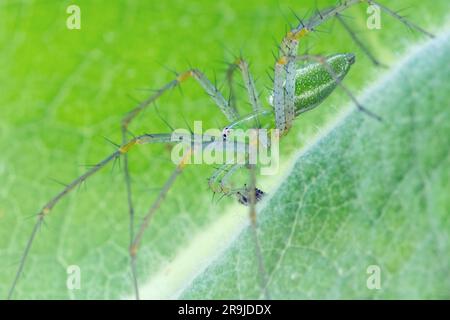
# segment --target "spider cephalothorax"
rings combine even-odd
[[[251,196],[250,191],[252,190],[247,187],[246,186],[243,190],[235,192],[239,203],[248,206],[250,203]],[[258,202],[264,197],[265,193],[261,190],[255,187],[254,190],[255,202]]]

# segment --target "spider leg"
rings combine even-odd
[[[238,170],[243,167],[243,164],[234,164],[228,169],[222,177],[219,182],[221,190],[232,190],[230,186],[229,180],[234,173]]]
[[[256,170],[255,165],[249,165],[250,177],[249,200],[249,214],[252,232],[254,240],[255,246],[255,250],[258,267],[258,271],[260,278],[260,286],[262,295],[264,299],[269,300],[271,297],[267,286],[268,284],[268,277],[262,253],[261,244],[259,240],[257,219],[256,204],[258,197],[256,186]]]
[[[349,34],[352,39],[357,45],[371,61],[375,66],[387,67],[385,66],[387,65],[382,64],[370,51],[368,47],[356,36],[356,34],[351,28],[340,14],[336,14],[336,17],[339,22]]]
[[[375,5],[392,17],[396,19],[409,28],[417,31],[433,39],[434,35],[415,24],[410,21],[389,8],[381,4],[377,1],[371,0],[346,0],[344,1],[340,1],[334,6],[317,12],[305,21],[299,20],[299,24],[289,32],[285,37],[285,39],[293,38],[298,40],[304,37],[309,33],[316,30],[315,29],[319,26],[325,23],[335,17],[339,18],[342,13],[349,8],[360,3],[364,2],[370,5]],[[361,45],[360,41],[355,41],[365,52],[365,47]],[[351,36],[353,34],[352,39],[354,34],[350,31]]]
[[[215,170],[211,176],[208,180],[208,184],[210,189],[215,193],[219,193],[225,195],[230,195],[237,194],[240,189],[233,189],[229,182],[230,178],[234,175],[235,172],[244,166],[244,164],[224,164]]]
[[[150,135],[146,134],[134,138],[118,147],[118,149],[94,165],[89,168],[86,172],[70,182],[63,189],[47,202],[37,214],[37,219],[22,255],[13,281],[8,293],[8,299],[11,299],[23,270],[28,257],[37,232],[47,216],[48,216],[57,204],[80,185],[107,165],[128,152],[136,145],[155,143],[163,143],[174,142],[171,140],[172,134],[162,134]]]
[[[236,110],[237,110],[236,97],[235,93],[234,80],[235,71],[239,68],[238,67],[235,63],[228,63],[228,66],[226,72],[226,78],[227,84],[229,88],[229,104]]]
[[[280,130],[280,136],[287,133],[287,128],[285,112],[285,93],[284,84],[286,77],[285,67],[286,61],[283,57],[275,63],[274,74],[273,104],[275,115],[276,128]]]
[[[368,4],[378,6],[381,10],[385,12],[392,17],[398,20],[402,23],[407,27],[411,29],[413,29],[429,37],[429,38],[433,38],[436,36],[435,35],[429,32],[405,18],[404,16],[400,15],[394,11],[387,7],[381,4],[377,1],[369,0],[367,0]]]
[[[290,32],[283,38],[280,47],[280,58],[276,61],[275,68],[274,82],[273,103],[275,114],[276,126],[280,131],[281,136],[287,133],[292,126],[293,121],[295,117],[295,85],[296,59],[299,42],[298,37]]]
[[[227,118],[231,122],[235,120],[239,117],[237,111],[233,109],[220,92],[202,72],[197,69],[190,69],[180,74],[174,79],[159,89],[152,95],[138,105],[127,114],[122,120],[122,130],[126,132],[132,121],[144,110],[159,98],[166,92],[178,86],[183,82],[192,77],[204,90],[213,100],[222,112]]]
[[[213,173],[209,179],[208,177],[208,185],[211,190],[215,193],[219,193],[228,194],[231,190],[231,188],[228,188],[225,184],[223,180],[225,176],[229,174],[231,169],[235,166],[238,166],[235,164],[223,164],[217,168]],[[233,172],[235,171],[234,169]]]
[[[234,72],[238,69],[241,73],[245,88],[246,88],[249,101],[252,107],[253,112],[256,114],[262,109],[262,105],[260,100],[260,96],[257,91],[255,82],[249,68],[249,64],[242,56],[238,58],[233,62],[229,64],[227,71],[227,81],[230,88],[230,97],[231,101],[235,104],[234,89],[233,82]],[[257,116],[255,119],[255,128],[259,128],[260,124]]]
[[[293,121],[295,117],[295,87],[296,65],[296,60],[299,43],[298,39],[287,37],[282,41],[282,54],[284,51],[285,55],[282,59],[286,62],[285,66],[286,80],[284,86],[285,93],[284,110],[285,116],[286,130],[289,130],[292,126]]]
[[[37,214],[37,219],[20,260],[19,266],[17,270],[12,284],[9,290],[7,299],[11,299],[19,279],[21,275],[36,235],[40,227],[44,223],[44,219],[48,216],[55,205],[63,198],[90,177],[102,168],[117,158],[121,155],[121,150],[120,148],[93,166],[82,175],[75,179],[64,187],[60,192],[47,202]]]
[[[163,186],[156,199],[151,206],[144,218],[144,219],[131,243],[129,250],[132,265],[136,266],[137,253],[142,240],[143,235],[145,231],[148,227],[157,210],[165,198],[168,192],[176,180],[176,179],[181,173],[186,165],[186,161],[181,161],[177,166]],[[139,294],[135,297],[139,300]],[[187,158],[184,159],[187,160]]]

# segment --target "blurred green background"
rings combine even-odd
[[[0,158],[0,296],[6,296],[34,220],[33,214],[62,187],[50,179],[66,183],[85,171],[85,165],[93,164],[115,149],[103,137],[120,142],[120,119],[131,107],[175,76],[163,66],[179,71],[195,65],[221,85],[225,79],[225,62],[241,51],[249,61],[259,88],[267,98],[270,81],[266,74],[273,65],[272,51],[285,32],[288,22],[296,23],[290,8],[302,16],[316,7],[325,8],[336,1],[100,1],[4,1],[0,1],[0,147],[2,151]],[[126,298],[132,291],[127,252],[128,240],[128,220],[122,172],[108,167],[89,181],[57,206],[38,235],[14,298],[101,298]],[[212,201],[206,182],[214,168],[196,166],[183,173],[145,235],[138,262],[139,277],[143,283],[174,258],[193,237],[221,215],[235,200]],[[137,214],[142,217],[161,185],[173,169],[169,149],[163,146],[144,146],[130,155]],[[348,20],[376,56],[386,64],[393,65],[411,45],[424,39],[393,20],[383,15],[383,29],[370,31],[365,28],[365,4],[348,11]],[[183,85],[182,94],[175,90],[158,101],[160,115],[175,128],[186,126],[184,121],[204,120],[204,127],[224,126],[227,121],[192,80]],[[356,52],[358,61],[345,81],[356,93],[387,71],[375,68],[337,23],[329,23],[306,41],[305,46],[315,53]],[[282,143],[282,155],[284,162],[348,103],[345,95],[337,92],[321,107],[299,119],[291,133]],[[446,0],[426,1],[403,0],[388,4],[395,9],[410,8],[405,11],[410,19],[436,33],[444,23],[448,5]],[[164,132],[169,130],[151,107],[129,128],[134,134]],[[82,290],[66,290],[66,267],[73,264],[80,265],[82,272]],[[68,30],[66,7],[74,2],[81,8],[81,30]],[[250,110],[243,90],[239,90],[239,110]],[[245,214],[245,208],[238,208],[236,214]]]

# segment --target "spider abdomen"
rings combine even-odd
[[[339,82],[345,77],[351,66],[355,62],[355,58],[354,54],[336,54],[328,57],[321,61],[305,64],[299,67],[296,71],[295,94],[295,112],[296,116],[317,106],[325,100],[333,91],[337,87]]]

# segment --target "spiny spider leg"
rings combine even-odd
[[[296,69],[297,67],[295,58],[296,58],[298,49],[299,41],[295,39],[283,39],[281,50],[283,55],[279,61],[280,64],[285,65],[285,73],[286,79],[284,87],[285,93],[284,109],[286,130],[288,130],[292,127],[292,123],[295,117],[295,85]]]
[[[256,88],[255,82],[253,77],[249,69],[249,64],[241,55],[238,59],[237,57],[234,62],[229,64],[227,71],[227,79],[228,85],[230,89],[230,100],[235,104],[234,90],[233,81],[234,72],[238,69],[241,73],[245,88],[246,88],[249,101],[255,114],[262,110],[262,106],[258,92]],[[257,129],[260,125],[257,117],[255,117],[255,126]]]
[[[385,67],[386,68],[387,66],[383,64],[373,55],[369,49],[356,35],[356,34],[347,23],[342,15],[336,13],[336,17],[339,22],[349,34],[351,38],[364,53],[371,61],[375,66]]]
[[[431,38],[434,38],[434,35],[426,30],[410,21],[403,16],[400,15],[391,9],[382,4],[377,1],[371,0],[347,0],[343,1],[341,0],[336,6],[320,11],[315,15],[310,18],[304,23],[301,20],[298,26],[290,31],[287,36],[290,37],[295,37],[299,39],[307,34],[312,31],[319,26],[334,17],[339,17],[341,13],[354,5],[365,2],[369,5],[373,5],[378,6],[381,10],[385,12],[392,17],[398,20],[403,24],[409,28],[417,31]]]
[[[233,164],[225,173],[220,180],[219,183],[222,190],[228,191],[229,192],[227,193],[234,192],[230,184],[229,185],[229,180],[234,173],[245,165],[241,164]]]
[[[226,79],[229,90],[229,103],[232,107],[236,109],[237,108],[236,103],[236,97],[234,83],[234,78],[235,72],[238,68],[238,66],[234,63],[228,63],[228,66],[226,70]]]
[[[129,251],[130,256],[132,265],[136,266],[136,261],[138,249],[141,243],[143,235],[145,231],[149,226],[151,220],[163,201],[172,186],[185,167],[189,156],[191,155],[189,151],[182,160],[177,166],[163,186],[156,199],[151,206],[144,218],[130,246]],[[136,299],[139,299],[139,293],[136,297]],[[139,292],[137,287],[136,291]]]
[[[176,87],[189,78],[194,78],[197,82],[213,100],[230,122],[236,120],[239,116],[236,110],[231,107],[220,92],[202,72],[197,69],[190,69],[180,74],[174,79],[158,90],[151,96],[129,112],[122,120],[122,128],[126,133],[130,124],[140,112],[144,110],[166,92],[171,89]]]
[[[369,5],[373,5],[378,6],[381,10],[385,12],[392,17],[398,20],[406,26],[411,29],[413,29],[431,38],[434,38],[434,35],[400,15],[391,9],[382,4],[377,1],[371,0],[340,0],[336,6],[319,11],[315,15],[310,18],[304,23],[300,21],[299,25],[290,32],[293,35],[298,35],[298,33],[303,33],[299,36],[304,36],[307,32],[312,31],[319,26],[334,17],[340,14],[349,8],[353,6],[364,2]],[[303,32],[306,30],[306,33]]]
[[[274,72],[274,82],[273,91],[274,91],[273,98],[273,105],[275,114],[275,118],[276,126],[280,131],[280,135],[284,135],[287,131],[287,128],[285,112],[285,91],[284,87],[285,79],[285,60],[280,59],[275,63]]]
[[[37,220],[34,226],[30,237],[25,248],[20,261],[19,266],[17,270],[12,284],[8,293],[7,299],[11,299],[18,281],[22,272],[33,242],[38,230],[44,221],[44,218],[49,214],[52,209],[62,198],[68,194],[83,182],[102,168],[107,164],[119,157],[121,153],[120,149],[119,149],[92,167],[86,172],[82,175],[77,178],[70,183],[60,192],[44,205],[41,210],[37,214]]]
[[[256,188],[256,165],[248,161],[246,166],[249,171],[249,187],[244,186],[245,190],[243,190],[244,194],[240,191],[236,192],[236,194],[241,197],[238,202],[249,206],[249,219],[255,247],[255,255],[258,267],[258,273],[260,284],[261,294],[264,299],[269,300],[271,297],[267,284],[268,275],[266,271],[265,263],[263,258],[261,246],[259,239],[256,206],[256,202],[260,200],[264,192]],[[257,130],[250,131],[249,149],[255,149],[260,147],[259,140],[259,135]]]
[[[258,273],[260,277],[260,286],[262,293],[263,298],[267,300],[271,299],[270,293],[268,287],[268,275],[266,269],[265,264],[262,253],[261,245],[259,240],[257,219],[256,204],[257,200],[256,177],[256,170],[255,165],[249,165],[250,178],[249,199],[249,214],[254,244],[255,242],[255,250],[258,268]]]
[[[208,179],[208,185],[211,191],[215,193],[227,194],[230,190],[226,188],[223,188],[223,186],[221,182],[222,181],[224,176],[228,174],[226,173],[233,168],[234,164],[222,164],[222,165],[218,167]]]
[[[418,25],[415,24],[410,21],[403,16],[400,15],[394,11],[376,1],[371,0],[367,0],[368,3],[372,5],[376,5],[381,8],[381,10],[385,12],[392,17],[398,20],[406,26],[411,29],[413,29],[429,37],[430,38],[434,38],[435,36]]]
[[[244,83],[247,90],[249,101],[251,103],[253,112],[256,113],[260,111],[262,107],[253,77],[249,69],[249,63],[242,57],[235,61],[235,63],[241,72]]]
[[[230,195],[236,194],[242,189],[234,189],[229,182],[229,179],[233,176],[235,172],[244,166],[244,164],[235,163],[237,164],[224,164],[217,168],[212,175],[208,180],[208,184],[210,189],[215,193],[219,193],[225,196]]]
[[[75,179],[64,187],[64,188],[45,204],[37,214],[37,220],[34,226],[31,234],[20,260],[19,266],[17,270],[12,284],[8,293],[8,299],[11,299],[19,279],[22,273],[33,242],[37,233],[45,218],[49,215],[51,211],[61,200],[89,178],[110,163],[124,154],[128,153],[131,148],[136,145],[155,143],[167,143],[174,142],[171,140],[172,134],[145,134],[132,139],[126,143],[121,145],[117,150],[93,166],[83,174]]]
[[[161,88],[148,98],[142,102],[125,116],[122,120],[121,130],[122,132],[122,144],[126,144],[128,140],[128,129],[129,125],[140,113],[154,102],[166,92],[181,84],[181,82],[186,78],[182,75],[171,81]],[[129,245],[131,246],[134,238],[134,223],[135,217],[132,193],[131,179],[129,171],[128,152],[123,155],[124,159],[124,163],[123,167],[125,184],[127,196],[127,200],[129,216],[129,235],[130,241]],[[130,259],[130,263],[133,285],[136,299],[139,299],[139,295],[137,277],[136,266],[133,259]]]

